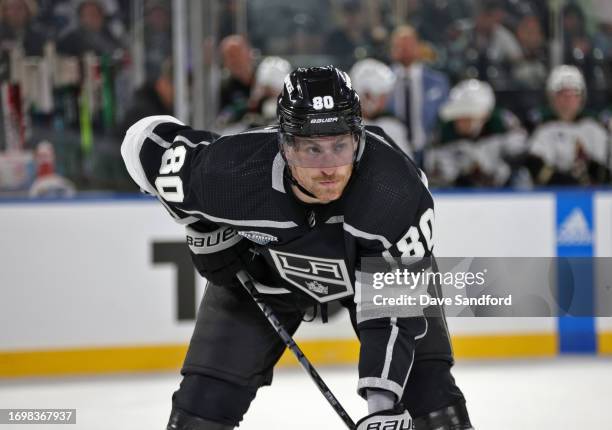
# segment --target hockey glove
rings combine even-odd
[[[408,430],[413,429],[412,420],[408,412],[402,404],[398,403],[393,408],[377,412],[366,416],[356,423],[355,430],[384,430],[388,429],[399,430]]]
[[[228,227],[220,227],[211,231],[199,231],[192,227],[204,230],[201,226],[187,226],[187,243],[190,249],[193,263],[200,274],[211,282],[218,285],[229,285],[237,282],[235,276],[238,271],[244,270],[257,279],[267,272],[267,267],[262,257],[255,254],[251,251],[254,244],[241,236],[234,230]]]

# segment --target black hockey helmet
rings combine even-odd
[[[358,161],[362,152],[365,139],[359,97],[352,87],[348,74],[332,66],[323,67],[297,68],[285,78],[283,90],[278,98],[277,113],[279,122],[280,144],[281,152],[289,164],[299,165],[305,167],[329,167],[349,164]],[[340,151],[338,144],[334,143],[335,154],[331,157],[320,153],[318,158],[314,156],[292,157],[289,153],[294,153],[299,145],[308,142],[308,137],[312,138],[341,135],[350,135],[349,146],[343,146],[344,150]]]

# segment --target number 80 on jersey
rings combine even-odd
[[[160,197],[169,202],[179,203],[184,200],[183,184],[180,176],[158,176],[155,181],[155,186]],[[162,156],[161,165],[159,171],[159,175],[167,175],[179,173],[185,161],[186,155],[186,150],[184,146],[177,146],[179,147],[167,149]]]

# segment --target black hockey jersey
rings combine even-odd
[[[433,249],[433,201],[421,172],[389,142],[380,128],[366,127],[365,146],[357,166],[341,198],[328,204],[306,205],[296,198],[284,174],[286,166],[278,146],[278,129],[274,126],[221,137],[210,132],[194,130],[168,115],[144,118],[128,130],[121,149],[127,168],[135,182],[145,191],[156,196],[178,222],[187,225],[191,252],[214,252],[248,240],[263,257],[276,277],[275,287],[300,292],[320,302],[349,298],[355,294],[355,282],[362,257],[418,257],[430,255]],[[361,344],[359,391],[365,388],[384,388],[401,397],[415,352],[416,341],[426,335],[428,323],[422,316],[406,319],[389,318],[362,322],[357,326]],[[213,241],[199,228],[190,228],[204,225],[219,232]]]

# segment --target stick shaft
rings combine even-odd
[[[302,366],[308,373],[328,402],[347,426],[351,430],[355,429],[355,424],[349,415],[339,402],[311,363],[276,316],[272,308],[258,297],[256,293],[256,289],[248,274],[241,270],[237,275],[239,280],[261,310],[269,322],[283,341],[287,347],[295,356]]]

